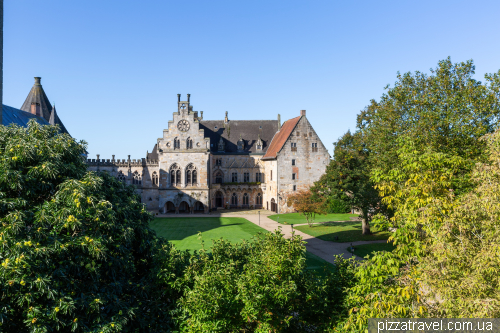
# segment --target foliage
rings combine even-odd
[[[0,322],[2,330],[12,332],[92,331],[99,332],[166,331],[170,326],[169,309],[173,308],[175,297],[167,286],[158,284],[157,272],[159,265],[174,265],[170,260],[171,246],[159,240],[148,226],[152,216],[145,211],[132,186],[127,187],[110,175],[87,173],[84,161],[85,143],[78,143],[68,135],[59,134],[57,127],[40,125],[31,120],[27,128],[0,126],[0,282],[2,289],[0,297]]]
[[[326,199],[325,204],[326,205],[325,210],[328,214],[337,213],[341,214],[344,213],[348,213],[352,210],[348,203],[344,202],[347,200],[343,200],[334,198],[332,198],[331,197]]]
[[[359,221],[347,221],[343,222],[338,222],[315,224],[311,227],[303,225],[294,227],[294,228],[307,234],[325,241],[338,242],[340,243],[362,241],[386,240],[390,237],[391,233],[386,231],[378,231],[377,229],[373,229],[371,234],[364,235],[360,232],[361,226]]]
[[[182,330],[186,332],[240,331],[263,332],[302,331],[321,330],[330,326],[347,313],[343,303],[344,289],[352,285],[353,262],[342,262],[333,273],[327,271],[327,279],[322,278],[305,270],[305,247],[301,238],[296,236],[291,239],[285,239],[281,233],[277,231],[256,237],[250,242],[232,244],[222,239],[214,243],[211,249],[212,253],[202,250],[191,259],[191,263],[183,278],[184,295],[180,301],[182,313],[179,317]]]
[[[398,156],[401,166],[386,173],[377,170],[374,175],[386,204],[397,208],[393,221],[397,228],[392,238],[397,248],[391,253],[377,253],[355,273],[360,283],[351,289],[348,301],[352,309],[352,315],[343,327],[350,329],[365,327],[367,318],[376,317],[394,318],[409,317],[498,317],[500,313],[500,279],[498,273],[500,268],[499,247],[500,241],[499,226],[500,206],[497,198],[500,191],[500,133],[489,136],[489,147],[486,154],[490,159],[489,163],[478,163],[472,175],[473,188],[470,192],[458,194],[452,189],[456,175],[469,161],[459,156],[433,151],[431,147],[420,151],[410,139],[401,139]]]
[[[371,153],[370,162],[372,167],[387,172],[398,164],[398,138],[404,136],[410,139],[418,150],[429,148],[436,152],[445,153],[472,161],[484,158],[484,142],[480,140],[482,136],[495,130],[500,112],[500,72],[485,76],[486,85],[472,78],[475,68],[472,60],[455,64],[448,58],[439,62],[436,69],[431,69],[431,76],[420,72],[397,74],[398,80],[392,88],[386,87],[387,91],[378,102],[373,100],[358,116],[357,127]],[[474,164],[474,162],[461,166],[454,178],[453,189],[466,192],[469,184],[466,180]]]
[[[365,147],[362,136],[358,133],[352,134],[348,131],[335,143],[334,158],[328,166],[325,173],[311,190],[317,193],[324,198],[340,200],[347,203],[351,207],[357,210],[361,211],[362,223],[362,234],[370,234],[370,227],[369,223],[372,215],[384,208],[380,201],[380,197],[370,177],[369,152]]]
[[[372,225],[378,229],[379,230],[383,231],[387,231],[394,227],[392,223],[390,221],[388,217],[380,213],[378,213],[372,217]]]
[[[310,227],[314,221],[316,214],[326,214],[324,207],[324,201],[313,195],[310,190],[302,190],[293,195],[289,196],[288,201],[292,203],[295,210],[299,212],[302,215],[306,217],[307,224],[308,223]]]

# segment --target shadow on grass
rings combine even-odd
[[[388,232],[378,231],[372,227],[372,234],[368,235],[362,235],[362,227],[360,222],[335,222],[333,223],[325,223],[313,225],[311,227],[307,226],[298,226],[296,229],[322,240],[341,243],[348,242],[381,240],[387,240],[391,233]]]

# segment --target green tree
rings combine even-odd
[[[380,197],[370,177],[369,151],[367,150],[360,133],[351,134],[349,130],[335,143],[334,158],[328,166],[324,175],[314,185],[311,190],[324,198],[341,200],[347,203],[351,207],[361,212],[362,222],[362,234],[370,234],[370,220],[372,215],[380,211],[383,207],[380,201]]]
[[[175,266],[175,262],[170,260],[173,250],[168,243],[161,241],[148,226],[152,216],[145,211],[133,187],[126,186],[107,174],[98,175],[87,171],[83,156],[85,152],[85,142],[78,143],[68,135],[59,134],[57,127],[40,125],[32,120],[27,128],[0,126],[0,283],[2,290],[0,294],[0,329],[10,332],[51,332],[55,331],[100,332],[164,331],[172,327],[169,311],[175,307],[175,296],[169,287],[156,276],[161,266]]]
[[[278,231],[257,236],[251,241],[233,245],[223,240],[215,241],[209,254],[206,250],[201,250],[191,259],[191,263],[181,281],[185,292],[179,303],[181,311],[179,318],[182,331],[190,332],[319,332],[336,324],[339,319],[346,316],[347,310],[344,305],[345,289],[353,285],[354,262],[341,261],[334,272],[328,272],[327,277],[323,278],[305,269],[305,246],[300,237],[286,238]]]
[[[475,67],[472,60],[455,64],[448,58],[439,62],[436,69],[431,69],[431,76],[420,72],[399,74],[393,88],[386,87],[387,91],[378,102],[374,100],[357,116],[357,128],[361,132],[370,154],[371,168],[378,168],[387,172],[399,163],[397,151],[398,149],[397,138],[404,136],[412,140],[417,149],[431,148],[435,151],[465,158],[471,162],[463,165],[462,169],[457,171],[453,186],[457,190],[466,190],[468,185],[467,178],[476,160],[483,157],[485,143],[479,139],[484,135],[495,131],[500,114],[500,73],[485,75],[486,84],[474,79]]]

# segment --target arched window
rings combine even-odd
[[[186,182],[186,186],[192,186],[197,184],[197,173],[196,168],[193,164],[189,164],[186,168],[186,178],[185,176]]]
[[[188,138],[186,141],[186,149],[192,149],[193,147],[193,142],[191,138]]]
[[[260,193],[258,193],[255,200],[255,204],[258,205],[262,205],[262,194]]]
[[[222,184],[223,182],[223,175],[222,171],[218,170],[215,175],[215,183]]]
[[[236,193],[233,193],[231,199],[231,205],[236,205],[238,204],[238,200],[237,195]]]
[[[171,184],[174,185],[180,184],[181,180],[181,172],[180,168],[177,164],[173,164],[170,168],[170,176]]]
[[[137,172],[139,171],[135,171],[133,174],[133,184],[136,185],[141,185],[142,181],[142,175]]]
[[[174,149],[179,149],[180,147],[180,141],[177,137],[175,138],[174,139]]]
[[[121,172],[123,171],[119,171],[118,175],[117,176],[118,180],[124,183],[125,183],[126,179],[125,175]]]
[[[156,171],[154,171],[152,175],[152,185],[157,186],[158,186],[159,180],[158,175]]]
[[[243,198],[243,205],[248,205],[249,203],[249,198],[248,193],[244,193]]]

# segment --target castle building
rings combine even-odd
[[[249,208],[262,208],[281,213],[293,211],[293,207],[287,201],[288,196],[300,190],[309,188],[324,172],[330,160],[330,155],[306,117],[306,110],[301,110],[300,115],[281,124],[279,114],[276,120],[230,120],[227,111],[223,120],[203,120],[203,111],[193,111],[189,93],[183,102],[178,94],[177,110],[162,135],[157,141],[151,153],[147,153],[145,158],[137,159],[115,159],[114,155],[109,159],[88,159],[89,170],[98,171],[107,171],[125,183],[135,185],[147,209],[153,212],[168,213],[207,213],[212,209],[221,209],[226,207]]]

